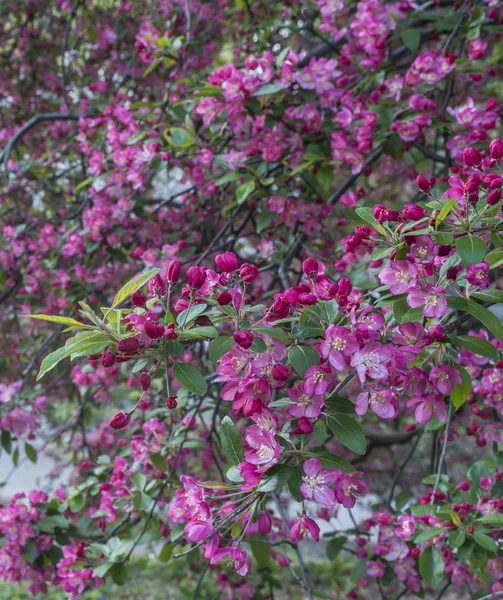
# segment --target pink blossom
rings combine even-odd
[[[417,422],[423,425],[430,421],[434,414],[436,415],[440,422],[446,422],[446,408],[444,400],[440,396],[433,394],[428,394],[423,396],[415,397],[407,401],[407,407],[416,406],[415,413],[415,418]]]
[[[311,536],[315,541],[319,541],[320,535],[320,529],[316,522],[312,519],[303,515],[301,518],[294,522],[290,529],[290,536],[291,540],[295,542],[299,542],[303,540],[306,535]]]
[[[407,302],[410,307],[413,308],[423,307],[422,314],[427,317],[441,318],[447,312],[447,302],[445,296],[445,289],[428,284],[421,289],[410,291],[407,297]]]
[[[311,458],[305,462],[303,467],[306,475],[302,477],[303,483],[300,488],[303,497],[308,500],[314,500],[326,506],[331,506],[336,504],[335,494],[333,488],[328,485],[336,483],[341,475],[341,471],[337,468],[333,469],[322,469],[321,461],[316,458]]]
[[[335,492],[336,500],[346,508],[353,508],[356,503],[357,498],[357,494],[363,494],[368,492],[368,488],[364,481],[357,477],[364,474],[360,472],[353,472],[355,473],[344,474],[339,477],[336,483]]]
[[[381,283],[389,286],[391,294],[396,295],[402,294],[408,291],[408,289],[416,285],[418,275],[417,270],[414,265],[406,261],[400,260],[392,261],[392,266],[382,269],[378,276]]]
[[[366,377],[370,377],[376,380],[386,380],[388,377],[388,371],[386,367],[386,362],[392,357],[394,350],[391,345],[380,344],[379,342],[371,342],[364,345],[362,349],[356,352],[353,356],[351,362],[351,366],[355,367],[362,385],[365,381]]]
[[[307,394],[305,388],[305,382],[300,382],[297,388],[290,388],[288,391],[288,395],[291,400],[295,402],[295,405],[289,407],[288,410],[289,414],[296,418],[304,417],[311,418],[317,418],[321,413],[321,408],[324,402],[324,394]]]

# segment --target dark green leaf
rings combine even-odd
[[[266,567],[269,561],[271,551],[271,547],[268,543],[257,540],[258,541],[252,540],[250,543],[252,553],[260,568]]]
[[[233,421],[227,415],[222,419],[219,436],[224,454],[229,461],[234,465],[241,463],[244,459],[244,452],[242,438],[240,433]]]
[[[487,250],[487,244],[479,237],[472,235],[468,235],[458,239],[456,242],[456,247],[461,257],[462,264],[466,267],[483,261]]]
[[[352,418],[340,413],[327,416],[327,424],[329,428],[340,442],[354,452],[358,454],[365,454],[366,450],[366,441],[364,433],[359,424]]]
[[[472,380],[470,374],[461,366],[456,364],[455,367],[458,371],[461,377],[462,382],[461,384],[455,383],[453,384],[452,397],[452,401],[455,408],[457,410],[465,403],[472,389]]]
[[[172,369],[173,375],[178,382],[183,387],[196,394],[201,395],[207,391],[207,384],[203,376],[197,368],[188,364],[175,362]]]
[[[320,363],[320,358],[318,352],[309,346],[295,346],[289,351],[288,356],[289,360],[296,372],[303,378],[309,368]]]
[[[258,486],[257,490],[264,493],[266,492],[279,491],[292,475],[294,470],[293,467],[283,464],[278,464],[269,469],[262,477],[261,481]]]
[[[496,360],[498,360],[498,351],[490,342],[482,338],[475,336],[463,335],[458,337],[452,336],[451,337],[452,342],[458,344],[476,354]]]
[[[222,356],[232,349],[235,343],[233,337],[230,335],[226,335],[224,336],[220,336],[216,338],[210,343],[208,351],[208,355],[210,360],[214,362],[218,361]]]
[[[429,546],[423,550],[419,558],[419,568],[421,575],[425,581],[434,587],[438,586],[442,581],[444,574],[444,560],[441,552],[434,546]]]
[[[411,52],[415,52],[419,47],[421,40],[421,35],[419,29],[409,28],[401,31],[400,36],[407,47]]]

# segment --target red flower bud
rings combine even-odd
[[[494,189],[488,193],[486,199],[487,204],[491,206],[493,206],[497,204],[501,199],[502,195],[501,191],[497,189]]]
[[[168,409],[173,409],[177,407],[177,396],[175,395],[171,395],[166,399],[166,403],[165,404]]]
[[[463,159],[465,164],[469,167],[476,167],[480,165],[482,161],[482,156],[479,151],[474,148],[466,148],[463,152]]]
[[[146,302],[146,296],[142,293],[138,291],[137,291],[132,294],[131,298],[132,302],[135,307],[141,307],[145,306]]]
[[[357,226],[354,231],[356,236],[357,235],[361,237],[361,238],[365,239],[369,237],[371,232],[371,228],[367,226]]]
[[[319,270],[318,262],[314,259],[310,258],[305,260],[302,264],[302,269],[305,275],[312,277],[317,275]]]
[[[166,270],[166,280],[170,283],[174,283],[178,282],[180,276],[181,268],[182,264],[180,260],[174,258],[169,264]]]
[[[118,351],[124,353],[130,353],[135,352],[138,348],[140,344],[139,339],[132,337],[119,341],[118,346]]]
[[[164,325],[155,323],[151,321],[147,321],[144,326],[144,330],[146,335],[153,340],[161,338],[164,332]]]
[[[181,299],[176,302],[175,307],[175,311],[176,313],[180,313],[188,309],[189,305],[189,301],[182,299]]]
[[[461,270],[458,266],[453,266],[448,269],[446,273],[446,277],[448,280],[455,281],[460,270]]]
[[[363,240],[363,238],[359,235],[356,235],[352,236],[348,236],[346,240],[347,245],[351,248],[356,248],[360,246]]]
[[[305,417],[301,417],[299,420],[297,425],[292,431],[293,434],[300,435],[311,434],[313,431],[313,426],[311,422]]]
[[[306,306],[310,306],[316,304],[317,300],[317,298],[315,294],[309,293],[303,293],[298,296],[298,302],[302,305]]]
[[[229,273],[234,272],[237,268],[237,259],[236,255],[232,252],[227,252],[216,256],[215,261],[219,269],[225,273]]]
[[[139,379],[143,391],[147,391],[149,389],[151,382],[151,376],[147,373],[141,373]]]
[[[258,269],[255,265],[246,263],[241,266],[240,271],[240,276],[243,281],[247,283],[250,283],[254,281],[258,275]]]
[[[151,296],[164,296],[166,293],[166,285],[163,279],[160,274],[156,274],[148,283],[148,288]]]
[[[373,207],[373,215],[376,220],[380,223],[384,223],[387,219],[387,211],[385,207],[382,205],[378,204]]]
[[[242,348],[245,349],[249,349],[253,343],[254,337],[254,333],[248,330],[245,331],[235,332],[233,334],[234,341]]]
[[[465,188],[468,193],[472,193],[477,192],[480,186],[480,177],[476,174],[470,176],[467,180],[465,184]]]
[[[351,293],[352,289],[352,285],[350,281],[346,278],[344,278],[339,281],[339,286],[338,295],[341,296],[347,296]]]
[[[492,140],[489,146],[490,155],[492,159],[499,160],[503,157],[503,141],[499,138],[495,138],[497,139]]]
[[[187,274],[187,283],[192,290],[196,290],[202,287],[206,280],[207,275],[206,271],[203,267],[193,266],[188,269]]]
[[[416,204],[406,204],[402,211],[402,218],[407,221],[417,221],[421,219],[425,216],[424,208]]]
[[[172,340],[172,339],[176,339],[180,336],[176,332],[174,323],[169,323],[166,327],[164,331],[164,338]]]
[[[431,188],[431,186],[430,182],[427,178],[422,175],[418,175],[416,179],[416,184],[419,190],[424,192],[428,192]]]
[[[101,359],[101,363],[103,367],[107,368],[111,367],[115,364],[116,358],[114,353],[110,351],[106,351]]]
[[[116,430],[126,428],[130,421],[130,413],[124,413],[122,411],[113,416],[109,423],[110,427]]]
[[[289,375],[289,369],[284,364],[278,363],[272,367],[271,372],[273,378],[278,381],[285,381],[288,379]]]
[[[228,291],[222,291],[217,295],[217,300],[218,304],[224,306],[230,304],[232,301],[232,294]]]

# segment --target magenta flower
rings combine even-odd
[[[213,531],[212,519],[211,512],[207,504],[202,504],[196,516],[190,519],[190,520],[185,527],[185,534],[188,540],[192,542],[200,542],[207,538]]]
[[[355,335],[347,327],[331,325],[326,329],[325,340],[321,342],[320,347],[322,357],[330,363],[335,369],[344,370],[347,365],[345,358],[350,356],[360,348],[359,344]]]
[[[276,441],[272,434],[256,425],[247,428],[245,456],[245,461],[255,465],[261,465],[261,470],[265,470],[264,467],[268,468],[272,466],[277,462],[280,452],[280,446]]]
[[[453,390],[454,383],[461,384],[462,382],[459,372],[451,366],[442,364],[432,368],[429,376],[429,380],[433,388],[442,394],[448,394]]]
[[[407,295],[407,303],[412,308],[424,307],[422,311],[422,314],[427,317],[431,317],[440,318],[447,312],[447,302],[445,296],[445,289],[431,285],[426,285],[421,289],[414,290]]]
[[[407,539],[414,534],[415,530],[415,523],[413,518],[406,514],[404,514],[399,516],[397,520],[400,528],[396,528],[395,531],[396,534],[403,539]]]
[[[367,574],[370,576],[375,578],[379,578],[383,576],[385,570],[384,566],[381,562],[373,561],[367,561]]]
[[[370,405],[371,409],[375,414],[384,419],[394,419],[398,412],[398,401],[396,395],[390,390],[375,386],[359,394],[356,401],[355,409],[355,413],[360,416],[365,415]]]
[[[418,275],[416,267],[412,264],[403,260],[397,260],[392,262],[392,266],[382,269],[378,276],[380,281],[384,285],[388,285],[392,295],[398,295],[407,292],[409,288],[416,285]]]
[[[320,533],[320,529],[316,522],[312,519],[303,515],[302,517],[295,522],[290,529],[290,536],[291,540],[295,542],[299,542],[303,540],[305,535],[310,535],[315,541],[319,541]]]
[[[348,474],[343,474],[337,481],[335,489],[335,495],[338,503],[342,504],[346,508],[353,508],[357,499],[357,494],[368,493],[368,488],[364,481],[355,476],[364,475],[360,471]]]
[[[435,257],[437,253],[437,249],[432,239],[426,235],[422,235],[417,237],[415,243],[412,243],[410,247],[410,253],[412,257],[421,262],[430,262]]]
[[[353,356],[351,362],[351,366],[355,367],[361,382],[363,385],[367,376],[377,380],[384,380],[388,379],[388,371],[385,363],[391,359],[394,351],[391,345],[385,345],[378,342],[371,342],[364,345],[362,349],[356,352]]]
[[[307,394],[324,395],[331,383],[331,370],[330,365],[324,364],[320,366],[314,365],[307,370],[305,376],[306,379],[305,384],[305,391]]]
[[[321,461],[315,457],[306,461],[303,466],[306,476],[302,477],[303,483],[300,488],[301,493],[306,500],[314,500],[326,506],[332,506],[336,504],[335,494],[333,489],[327,485],[336,483],[341,475],[340,469],[322,469]]]
[[[288,391],[289,398],[297,404],[289,407],[288,411],[291,416],[298,418],[304,417],[311,418],[317,418],[321,413],[321,407],[324,402],[324,394],[317,395],[315,394],[311,395],[306,393],[305,388],[305,383],[301,382],[297,388],[290,388]]]
[[[218,548],[213,554],[210,561],[210,564],[214,564],[226,558],[227,558],[230,566],[232,566],[237,573],[243,576],[247,575],[251,567],[251,562],[245,550],[235,547]]]
[[[482,289],[486,289],[490,283],[488,274],[489,270],[489,266],[487,262],[483,262],[472,265],[467,269],[466,276],[467,281],[472,285],[480,287]]]
[[[409,407],[417,405],[415,412],[415,418],[417,422],[423,425],[430,421],[434,414],[436,415],[440,422],[446,422],[446,408],[444,400],[439,395],[431,394],[423,396],[415,397],[407,401],[407,407]]]

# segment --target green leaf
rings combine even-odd
[[[84,507],[86,503],[86,497],[82,494],[77,494],[77,495],[71,498],[69,504],[70,511],[76,513],[76,512],[80,512]]]
[[[426,530],[419,533],[414,539],[414,543],[419,544],[434,538],[440,534],[446,531],[448,529],[445,527],[433,527],[432,529]]]
[[[187,331],[185,331],[181,334],[185,337],[194,338],[217,338],[219,334],[217,329],[213,326],[196,326]]]
[[[144,490],[147,482],[147,478],[145,474],[140,471],[135,471],[131,476],[130,478],[135,487],[139,490],[142,491]]]
[[[173,375],[180,385],[192,392],[199,395],[205,394],[207,390],[207,384],[203,376],[197,368],[188,364],[175,362],[172,371]]]
[[[461,257],[462,264],[466,267],[483,261],[487,250],[487,244],[479,237],[471,235],[468,235],[460,238],[456,241],[456,247]]]
[[[339,441],[345,446],[354,452],[363,455],[366,451],[366,441],[364,433],[360,425],[352,418],[340,413],[327,416],[327,425]]]
[[[113,581],[116,585],[121,586],[125,584],[127,580],[128,574],[127,568],[125,564],[119,563],[115,563],[112,567],[110,571]]]
[[[263,493],[275,491],[279,491],[292,475],[294,471],[293,467],[283,464],[278,464],[269,469],[263,476],[257,488],[258,491]]]
[[[309,346],[295,346],[288,352],[288,358],[293,367],[298,374],[303,377],[309,368],[320,363],[320,358],[318,352]]]
[[[485,325],[489,332],[496,336],[501,341],[503,341],[503,326],[500,320],[496,316],[496,315],[471,299],[466,299],[467,307],[467,311]]]
[[[238,205],[243,204],[251,193],[255,190],[256,185],[254,179],[249,179],[239,186],[236,190],[236,198]]]
[[[453,548],[458,548],[462,546],[465,542],[466,536],[465,532],[461,530],[451,531],[448,535],[448,539],[449,545]]]
[[[259,326],[257,327],[253,327],[253,331],[279,340],[285,343],[287,343],[290,341],[287,334],[280,328],[272,327]]]
[[[45,374],[51,370],[62,360],[67,357],[71,355],[71,349],[69,352],[67,348],[62,347],[46,356],[42,362],[36,380],[40,380]]]
[[[159,470],[165,472],[168,470],[168,465],[166,461],[166,457],[165,457],[160,453],[151,453],[150,456],[150,461],[156,470]]]
[[[145,512],[149,510],[152,504],[152,498],[146,494],[141,493],[134,496],[133,501],[134,506],[137,510]]]
[[[244,459],[244,453],[242,437],[238,429],[232,420],[226,415],[222,420],[219,434],[223,452],[229,462],[234,465],[241,463]]]
[[[176,322],[180,327],[188,324],[202,314],[207,309],[207,304],[196,304],[187,309],[181,312],[177,317]]]
[[[260,233],[269,226],[272,222],[277,216],[277,214],[273,212],[269,211],[263,211],[257,215],[256,220],[257,229],[257,233]]]
[[[453,384],[452,397],[452,401],[455,408],[457,410],[465,403],[472,390],[472,380],[470,375],[465,368],[459,365],[455,364],[454,366],[458,371],[460,375],[462,380],[461,384],[455,383]]]
[[[490,252],[485,256],[485,260],[488,264],[491,269],[494,269],[502,265],[503,265],[503,250],[496,249]]]
[[[411,52],[415,52],[419,47],[421,40],[421,35],[418,29],[409,28],[401,31],[400,36],[402,40],[407,47]]]
[[[503,514],[489,514],[481,517],[476,520],[479,522],[486,523],[490,525],[492,525],[503,528]]]
[[[218,361],[222,356],[232,349],[235,343],[233,337],[230,335],[226,335],[224,336],[220,336],[214,339],[210,344],[208,350],[208,355],[210,360],[214,362]]]
[[[269,561],[271,550],[271,546],[265,542],[252,540],[250,543],[252,553],[260,568],[265,568]]]
[[[435,224],[435,229],[437,229],[439,225],[450,213],[452,209],[456,203],[456,198],[451,198],[453,199],[448,200],[446,204],[442,207],[438,215],[437,216]]]
[[[111,309],[115,308],[132,295],[136,291],[142,287],[161,270],[158,268],[153,268],[136,276],[121,288],[115,297],[111,307]]]
[[[25,442],[25,448],[24,446],[26,456],[31,462],[35,464],[37,461],[37,451],[32,445],[27,442]]]
[[[422,321],[422,311],[421,307],[417,308],[410,308],[405,297],[397,301],[394,302],[392,307],[393,313],[395,319],[398,324],[404,324],[409,322],[418,321]]]
[[[341,396],[336,396],[331,398],[325,402],[325,407],[329,409],[333,413],[345,414],[354,415],[355,411],[355,405],[349,400]]]
[[[265,342],[261,338],[257,337],[255,337],[252,342],[251,349],[252,351],[258,353],[262,353],[267,351],[267,346]]]
[[[424,580],[433,587],[440,585],[444,575],[444,560],[441,552],[434,546],[431,546],[424,549],[419,558],[419,571]]]
[[[350,462],[343,458],[331,453],[327,451],[311,452],[302,451],[302,455],[309,458],[317,458],[321,461],[324,468],[337,468],[341,469],[345,473],[353,473],[356,469]]]
[[[37,319],[61,324],[75,326],[81,328],[87,327],[85,325],[78,321],[72,318],[60,316],[48,315],[33,315],[22,315],[20,317]]]
[[[21,554],[28,563],[33,564],[38,554],[37,547],[34,541],[29,541],[23,548]]]
[[[327,544],[326,549],[327,557],[331,560],[335,559],[343,548],[344,544],[348,539],[344,537],[336,537],[329,540]]]
[[[492,553],[498,553],[498,544],[489,536],[476,530],[473,536],[477,544]]]
[[[493,359],[498,361],[498,351],[490,342],[482,338],[475,336],[464,335],[460,336],[450,336],[449,339],[453,342],[465,348],[478,355]]]
[[[475,292],[471,294],[472,298],[475,298],[483,301],[499,303],[503,303],[503,291],[494,289],[488,289],[486,290],[482,290]]]
[[[269,95],[274,94],[285,89],[285,84],[266,84],[260,88],[251,95],[258,96]]]
[[[394,251],[394,247],[387,247],[383,248],[380,248],[374,251],[371,256],[371,260],[379,260],[384,258],[388,256]]]

